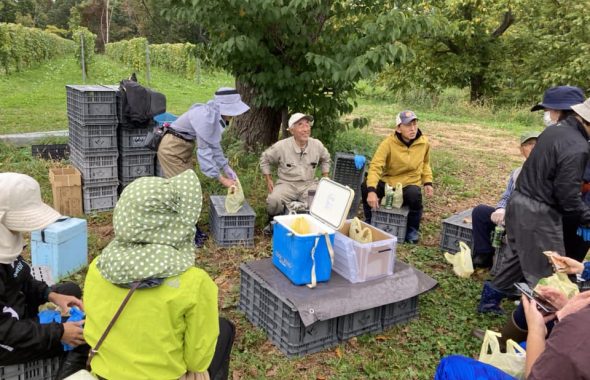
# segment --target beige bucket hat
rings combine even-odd
[[[40,187],[37,181],[29,176],[18,173],[0,173],[0,215],[0,221],[9,231],[26,232],[42,229],[51,224],[61,217],[59,213],[42,201]]]

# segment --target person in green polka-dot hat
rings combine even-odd
[[[144,280],[143,285],[133,295],[91,362],[92,372],[103,378],[122,379],[142,378],[149,379],[177,379],[188,373],[205,378],[226,379],[229,366],[229,358],[235,330],[232,323],[218,316],[217,287],[207,273],[195,266],[195,249],[193,243],[195,228],[202,206],[202,195],[199,181],[194,171],[188,170],[170,179],[155,177],[142,177],[131,183],[123,192],[113,214],[115,238],[90,265],[84,288],[84,302],[87,315],[83,335],[90,346],[94,347],[129,291],[130,283]]]

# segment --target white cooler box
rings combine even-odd
[[[397,237],[383,231],[361,221],[363,227],[369,227],[372,232],[373,242],[369,243],[361,243],[348,237],[349,231],[351,224],[351,220],[347,220],[343,226],[336,233],[334,247],[335,256],[333,268],[336,272],[348,280],[352,283],[357,283],[372,280],[393,274],[396,252]]]
[[[315,287],[315,282],[324,282],[330,279],[333,259],[330,254],[330,249],[334,243],[335,230],[341,227],[345,221],[354,196],[354,191],[348,187],[326,178],[319,180],[315,196],[310,207],[310,214],[284,215],[274,217],[272,259],[274,265],[295,285],[301,285],[310,284]],[[292,230],[291,226],[296,218],[304,218],[309,222],[310,230],[309,234],[299,234]],[[331,243],[329,245],[326,240],[326,235]]]

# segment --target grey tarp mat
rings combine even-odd
[[[437,283],[433,278],[400,261],[396,260],[393,275],[362,283],[353,284],[333,271],[329,282],[319,284],[313,290],[305,286],[296,286],[273,265],[272,258],[246,262],[244,265],[258,275],[273,292],[288,300],[296,307],[305,326],[308,326],[319,320],[326,320],[353,313],[405,300],[421,294],[435,287]]]

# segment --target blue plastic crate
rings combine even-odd
[[[461,241],[465,242],[473,251],[473,245],[472,230],[471,215],[473,208],[463,211],[443,220],[440,243],[440,249],[454,254],[460,250],[459,243]]]
[[[52,278],[56,281],[88,265],[87,223],[85,219],[71,218],[61,219],[42,230],[33,231],[31,234],[31,250],[32,264],[35,266],[48,266],[51,271]]]

